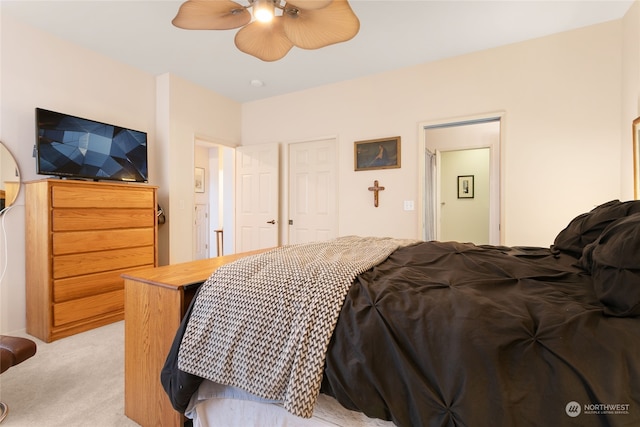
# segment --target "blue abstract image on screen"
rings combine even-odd
[[[97,179],[147,182],[147,134],[143,132],[72,116],[41,109],[37,109],[37,132],[38,174]]]

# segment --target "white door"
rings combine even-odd
[[[279,151],[277,143],[237,147],[236,153],[236,252],[244,252],[253,250],[278,246],[279,242]]]
[[[195,204],[194,221],[194,260],[209,258],[209,237],[208,204]]]
[[[289,243],[294,244],[326,240],[337,237],[337,172],[336,143],[335,139],[289,144]]]

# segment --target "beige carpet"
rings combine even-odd
[[[113,324],[52,342],[48,344],[27,335],[22,335],[35,340],[38,348],[36,355],[0,375],[0,400],[9,405],[9,414],[0,427],[54,427],[63,426],[122,427],[139,425],[124,415],[124,321]]]

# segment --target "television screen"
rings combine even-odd
[[[36,107],[37,145],[37,174],[75,178],[73,177],[97,180],[111,180],[147,182],[147,133],[43,109]]]

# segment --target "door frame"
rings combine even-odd
[[[490,146],[490,218],[489,231],[490,243],[494,245],[504,244],[504,188],[503,184],[504,172],[503,152],[505,129],[505,112],[499,111],[476,115],[420,122],[418,128],[419,171],[418,176],[418,226],[420,238],[424,239],[426,235],[427,224],[426,213],[427,207],[426,178],[426,156],[427,150],[436,156],[436,170],[440,162],[439,151],[445,151],[475,148],[482,148],[477,144],[461,144],[455,147],[449,147],[445,150],[441,150],[440,147],[429,146],[426,140],[425,130],[431,128],[457,126],[496,120],[500,123],[499,141],[497,146]],[[439,204],[440,184],[438,180],[438,173],[436,173],[432,196],[435,197],[435,207]],[[439,211],[436,207],[435,225],[439,220]],[[439,227],[435,227],[436,232],[435,239],[439,238]]]

